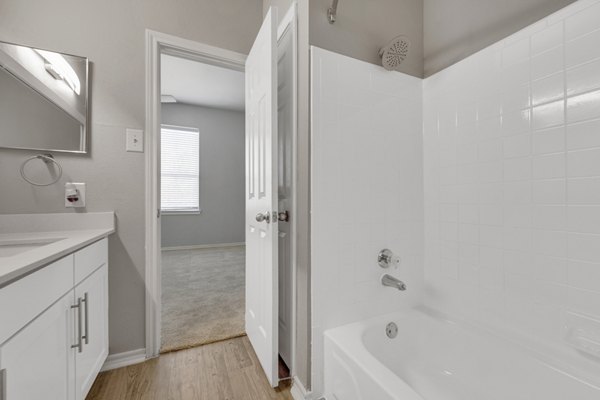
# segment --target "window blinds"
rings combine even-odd
[[[199,202],[199,131],[194,128],[177,127],[162,125],[161,130],[161,210],[165,212],[196,212],[200,211]]]

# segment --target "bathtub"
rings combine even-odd
[[[556,359],[515,342],[506,339],[492,332],[453,320],[426,308],[419,308],[400,313],[391,314],[325,331],[325,395],[328,400],[600,400],[599,374],[600,359],[585,359],[582,364],[577,366],[567,363],[559,367]],[[397,337],[390,339],[386,333],[386,327],[389,322],[394,322],[398,328]]]

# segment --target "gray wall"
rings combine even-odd
[[[310,44],[371,63],[380,64],[379,49],[400,33],[406,35],[411,39],[410,55],[400,67],[400,71],[417,77],[428,76],[447,67],[573,2],[574,0],[380,0],[340,0],[338,7],[338,20],[333,24],[328,23],[326,16],[332,0],[309,0]],[[287,0],[271,0],[273,4],[285,4]],[[265,0],[265,6],[270,2]]]
[[[331,0],[310,0],[310,44],[361,60],[380,65],[379,50],[395,37],[402,34],[408,36],[411,42],[409,57],[399,66],[399,71],[422,78],[423,72],[423,0],[341,0],[338,4],[337,22],[330,24],[327,19],[327,10],[331,5]]]
[[[277,7],[278,9],[278,15],[280,20],[283,15],[284,15],[292,4],[292,0],[263,0],[263,16],[266,15],[266,11],[267,13],[269,7]]]
[[[498,41],[563,7],[575,1],[573,0],[446,0],[424,0],[424,75],[429,76]]]
[[[162,124],[199,128],[200,136],[200,203],[201,213],[182,215],[164,214],[162,220],[162,246],[166,247],[245,242],[245,236],[245,113],[241,111],[222,110],[183,104],[163,104],[161,108]]]
[[[53,2],[42,2],[34,0],[1,0],[0,5],[0,40],[89,57],[92,63],[91,118],[91,152],[90,156],[55,155],[64,167],[64,176],[60,183],[47,188],[35,188],[21,180],[18,170],[23,159],[35,153],[30,151],[0,150],[0,183],[3,189],[0,195],[0,213],[68,212],[63,206],[64,183],[68,181],[87,182],[87,211],[116,210],[118,233],[110,238],[109,282],[110,288],[110,353],[116,353],[145,347],[144,228],[144,153],[125,153],[125,127],[144,128],[145,29],[149,28],[243,53],[248,52],[262,20],[262,0],[204,0],[175,2],[164,0],[108,0],[95,2],[58,0]]]

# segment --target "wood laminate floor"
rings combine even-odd
[[[135,365],[102,373],[98,376],[86,400],[238,400],[292,400],[289,380],[283,383],[276,389],[271,388],[262,370],[258,360],[246,336],[161,355],[160,357]]]

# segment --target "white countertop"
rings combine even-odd
[[[39,242],[49,240],[53,242],[37,246],[17,254],[0,257],[0,287],[33,271],[82,248],[115,232],[114,212],[104,212],[102,213],[60,214],[10,214],[0,215],[0,243]]]

